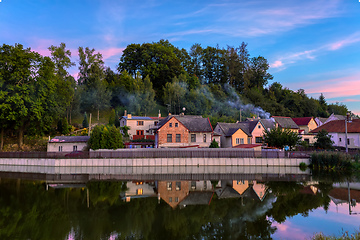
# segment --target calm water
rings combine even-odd
[[[203,179],[198,175],[190,180],[180,180],[181,176],[167,175],[170,180],[158,180],[154,179],[123,181],[116,180],[90,181],[72,180],[67,177],[56,176],[59,180],[41,180],[38,176],[1,174],[0,189],[0,239],[57,239],[61,240],[80,239],[104,239],[108,240],[123,239],[308,239],[316,232],[339,236],[346,231],[353,232],[360,229],[360,183],[352,179],[350,185],[342,179],[332,181],[310,176],[299,178],[306,180],[296,181],[297,176],[273,176],[253,175],[253,177],[232,179],[223,175],[224,179],[212,180]]]

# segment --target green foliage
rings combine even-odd
[[[82,124],[83,129],[84,128],[88,128],[89,126],[89,124],[86,112],[85,111],[84,116]]]
[[[219,145],[217,141],[214,140],[216,139],[213,139],[209,147],[210,148],[219,148]]]
[[[303,171],[305,171],[307,167],[306,163],[302,162],[299,164],[299,168]]]
[[[119,129],[114,126],[110,126],[98,125],[92,130],[89,141],[89,148],[94,150],[103,149],[117,149],[122,148],[124,147],[121,133],[120,133]]]
[[[319,133],[315,136],[316,142],[314,144],[315,147],[319,149],[326,149],[324,150],[330,149],[334,149],[333,145],[334,143],[331,139],[331,135],[327,134],[329,133],[324,129],[320,130],[322,131],[317,132]]]
[[[270,131],[266,129],[263,137],[264,138],[264,142],[270,147],[280,148],[281,149],[285,147],[283,146],[289,146],[291,150],[295,146],[299,143],[301,137],[299,137],[297,133],[292,131],[289,129],[274,128],[270,130]]]
[[[63,118],[59,120],[57,126],[57,130],[59,133],[64,135],[69,134],[70,130],[69,129],[70,127],[69,126],[66,118]]]
[[[325,170],[330,171],[330,170],[334,171],[334,170],[338,171],[345,170],[350,170],[352,167],[351,158],[349,155],[341,153],[331,152],[321,152],[317,153],[313,153],[311,156],[310,161],[310,165],[312,169],[317,170]]]

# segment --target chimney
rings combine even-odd
[[[124,116],[127,116],[127,110],[124,111]]]
[[[171,116],[171,115],[170,111],[168,115]]]
[[[161,118],[161,113],[159,109],[158,118]]]
[[[131,114],[127,114],[127,118],[130,119],[132,118],[132,115]]]

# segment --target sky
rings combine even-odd
[[[270,63],[269,73],[275,77],[269,84],[277,82],[292,90],[304,89],[307,95],[316,99],[323,93],[328,104],[337,103],[345,104],[352,113],[360,114],[360,0],[236,0],[218,1],[184,0],[180,1],[152,0],[75,0],[30,0],[0,0],[0,43],[12,45],[19,43],[45,56],[49,55],[48,47],[52,45],[59,46],[62,41],[72,51],[73,61],[78,62],[77,50],[79,46],[93,48],[102,54],[106,65],[115,71],[123,50],[131,43],[157,42],[161,39],[168,39],[174,46],[188,50],[193,44],[198,43],[205,47],[210,46],[224,48],[228,46],[238,47],[243,42],[247,43],[251,57],[264,56]],[[78,68],[70,69],[75,76]]]

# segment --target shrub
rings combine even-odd
[[[349,155],[340,153],[330,152],[321,152],[319,153],[313,153],[311,156],[310,160],[312,168],[312,169],[319,170],[334,170],[351,169],[352,165],[351,162],[351,158]]]

